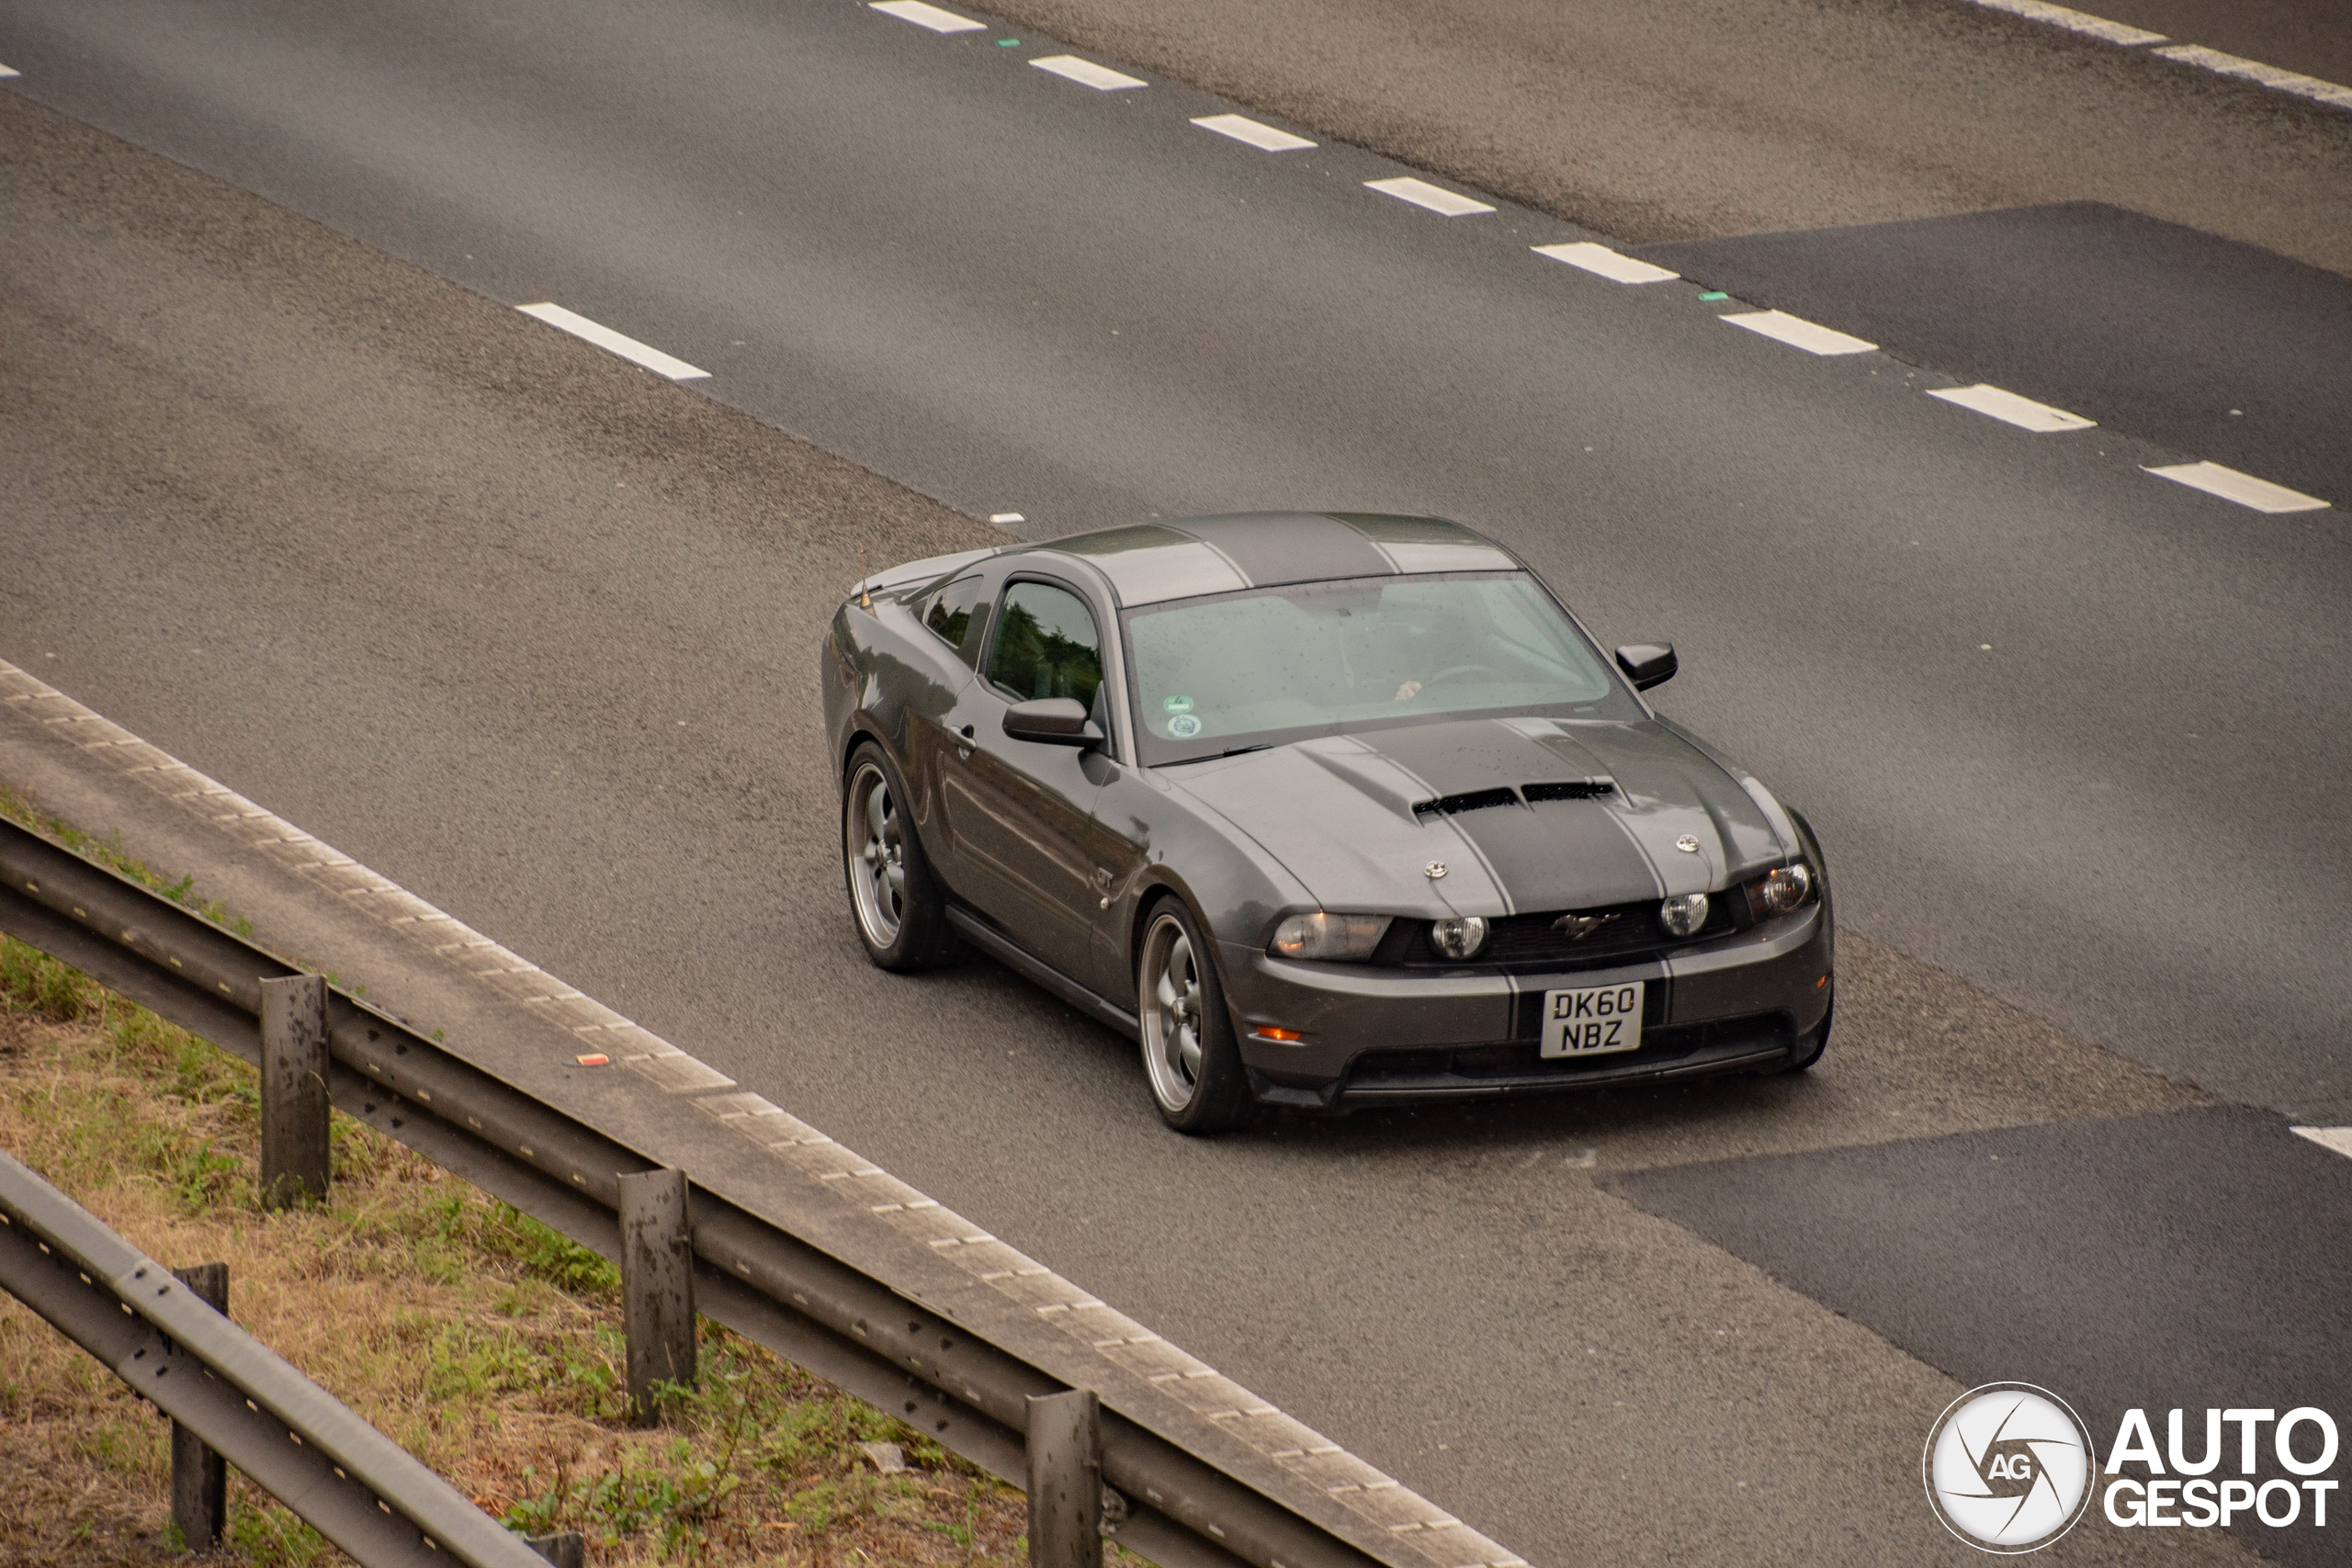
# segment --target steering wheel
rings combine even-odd
[[[1455,665],[1439,671],[1421,683],[1423,691],[1460,676],[1480,674],[1500,680],[1500,672],[1491,667],[1476,663]]]

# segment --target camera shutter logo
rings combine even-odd
[[[1971,1390],[1945,1410],[1930,1430],[1923,1456],[1923,1477],[1930,1504],[1943,1524],[1966,1543],[1991,1553],[2012,1554],[2034,1551],[2060,1538],[2082,1517],[2091,1500],[2095,1453],[2087,1430],[2071,1407],[2049,1391],[2024,1383],[1996,1383]]]

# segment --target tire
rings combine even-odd
[[[897,771],[878,745],[866,740],[852,753],[842,798],[845,880],[854,922],[870,961],[886,971],[910,972],[939,966],[957,955],[958,942],[947,920],[945,900],[924,855],[913,822],[902,807],[907,796]]]
[[[1209,942],[1189,908],[1179,899],[1168,897],[1148,915],[1137,961],[1139,1030],[1144,1064],[1157,1110],[1169,1127],[1185,1134],[1203,1134],[1232,1130],[1250,1121],[1255,1110]]]

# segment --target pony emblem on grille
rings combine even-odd
[[[1572,942],[1581,941],[1617,920],[1619,916],[1614,912],[1602,914],[1573,914],[1565,915],[1553,922],[1553,928]]]

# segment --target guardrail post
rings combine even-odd
[[[329,1068],[325,980],[316,974],[262,980],[260,1103],[262,1130],[261,1191],[264,1208],[281,1209],[306,1199],[318,1201],[327,1195],[330,1166],[329,1100],[324,1080]]]
[[[526,1537],[525,1543],[556,1568],[585,1568],[584,1537],[578,1531],[564,1531],[543,1536]]]
[[[691,1384],[695,1379],[696,1329],[686,1176],[679,1170],[664,1168],[618,1178],[621,1260],[628,1390],[632,1419],[639,1426],[651,1426],[661,1419],[655,1383]]]
[[[1026,1438],[1029,1562],[1032,1568],[1101,1568],[1103,1561],[1100,1404],[1095,1391],[1080,1389],[1057,1394],[1028,1397]]]
[[[200,1554],[214,1550],[223,1539],[226,1523],[226,1465],[223,1458],[175,1419],[171,1428],[172,1474],[172,1516],[188,1550]],[[175,1275],[198,1297],[225,1316],[227,1305],[228,1265],[215,1262],[174,1270]]]

